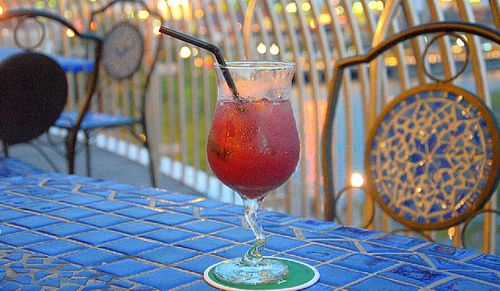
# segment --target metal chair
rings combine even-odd
[[[422,42],[425,36],[426,44],[420,59],[424,61],[416,66],[422,66],[426,76],[418,76],[418,84],[400,94],[386,104],[381,104],[380,100],[372,102],[368,110],[378,115],[367,130],[364,161],[365,165],[366,184],[363,188],[369,199],[374,199],[383,210],[406,230],[417,231],[427,238],[432,239],[425,231],[447,229],[469,221],[476,215],[497,210],[483,208],[496,189],[500,174],[500,150],[499,129],[494,115],[479,97],[452,82],[465,71],[469,57],[469,43],[474,35],[500,44],[500,31],[480,24],[457,22],[440,22],[413,27],[392,36],[364,54],[339,60],[335,63],[333,79],[331,83],[322,147],[326,219],[336,219],[338,196],[348,192],[349,186],[336,193],[334,187],[332,146],[335,115],[339,98],[341,82],[350,74],[352,69],[376,61],[379,56],[398,47],[407,49]],[[465,59],[455,75],[445,79],[435,76],[425,61],[432,45],[439,41],[448,40],[442,36],[454,36],[462,42],[465,49]],[[368,209],[367,221],[367,226],[373,222],[374,209]],[[377,78],[377,70],[370,72],[370,78]],[[386,70],[386,68],[375,64],[375,68]],[[463,241],[463,232],[459,235]]]
[[[92,61],[94,66],[88,79],[86,87],[87,91],[76,114],[74,123],[68,129],[68,133],[66,137],[67,157],[74,157],[76,137],[82,123],[83,116],[90,106],[90,101],[96,87],[100,54],[101,39],[90,33],[82,33],[64,18],[47,11],[34,9],[18,9],[4,12],[0,17],[0,22],[13,27],[12,34],[17,48],[10,48],[0,66],[0,138],[3,142],[5,156],[8,156],[8,147],[14,144],[28,142],[47,132],[50,127],[56,122],[68,101],[68,83],[65,72],[73,69],[61,67],[76,65],[63,57],[45,53],[42,48],[46,43],[45,38],[48,33],[61,32],[60,35],[91,42],[95,45]],[[72,171],[73,167],[73,159],[68,158],[68,168]],[[49,162],[51,162],[40,148],[36,147]],[[46,31],[47,26],[54,30]]]
[[[99,130],[125,128],[133,135],[148,152],[150,174],[152,187],[156,187],[155,169],[148,132],[146,116],[146,102],[152,74],[155,68],[161,48],[161,42],[157,40],[153,30],[153,22],[162,23],[162,18],[158,13],[148,8],[145,2],[132,0],[116,0],[108,3],[90,13],[89,24],[89,29],[105,35],[103,45],[102,61],[103,69],[100,85],[97,91],[97,104],[85,115],[80,128],[84,135],[86,151],[87,174],[91,176],[91,159],[90,142],[91,134]],[[76,112],[64,112],[56,123],[56,127],[68,129],[73,126],[78,115]],[[128,96],[119,90],[125,86],[133,93]],[[122,108],[115,108],[117,98],[121,100]],[[74,159],[74,155],[67,158]]]

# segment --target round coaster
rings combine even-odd
[[[319,279],[319,273],[316,268],[304,263],[290,259],[271,257],[272,258],[280,261],[288,266],[289,272],[285,279],[280,282],[270,284],[256,285],[236,284],[230,283],[217,279],[214,273],[215,267],[223,262],[215,264],[207,268],[204,273],[204,278],[207,283],[212,286],[224,290],[285,290],[289,291],[296,290],[300,290],[308,287],[316,283]]]

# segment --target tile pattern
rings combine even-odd
[[[55,174],[33,174],[29,176],[0,178],[0,290],[27,289],[99,289],[104,288],[190,290],[211,289],[203,282],[202,273],[206,267],[227,258],[239,256],[251,245],[252,236],[248,229],[242,227],[241,207],[155,189],[142,188],[90,178]],[[384,234],[311,219],[306,219],[275,212],[263,212],[264,229],[270,234],[267,255],[285,257],[300,260],[316,266],[321,274],[321,280],[309,290],[328,290],[335,288],[361,290],[375,286],[381,290],[430,288],[443,289],[500,289],[500,258],[401,236]]]

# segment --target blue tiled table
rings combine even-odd
[[[243,227],[242,209],[236,206],[196,197],[88,178],[58,174],[33,173],[29,176],[0,178],[0,290],[38,290],[42,289],[83,290],[128,288],[138,290],[160,289],[189,290],[210,290],[201,277],[205,268],[224,259],[241,256],[250,245],[253,235]],[[317,267],[321,275],[320,281],[309,290],[329,290],[333,288],[346,288],[352,290],[393,290],[422,288],[472,290],[500,289],[500,257],[445,246],[401,236],[390,235],[272,212],[263,212],[261,216],[269,236],[267,255],[276,255],[306,262]]]

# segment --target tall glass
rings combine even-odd
[[[282,185],[293,173],[299,159],[300,145],[290,99],[291,83],[295,69],[294,63],[258,61],[246,61],[244,62],[228,62],[226,66],[216,66],[218,86],[218,96],[216,108],[208,139],[207,150],[208,161],[215,175],[226,185],[234,190],[242,197],[245,210],[245,217],[256,237],[256,242],[242,258],[227,261],[215,267],[215,276],[221,280],[233,283],[254,285],[278,282],[288,274],[288,267],[280,261],[271,258],[263,257],[262,253],[266,243],[266,238],[258,219],[257,212],[259,204],[268,192]],[[239,95],[235,97],[223,75],[224,70],[229,72],[236,86]]]

